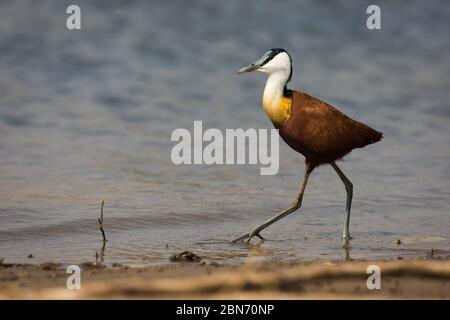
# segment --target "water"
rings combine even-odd
[[[367,1],[341,1],[330,3],[311,1],[268,2],[224,1],[77,1],[82,10],[82,31],[67,31],[65,9],[72,1],[2,1],[0,7],[0,256],[11,262],[77,262],[93,260],[103,245],[97,223],[102,199],[106,200],[105,227],[108,239],[104,252],[105,263],[148,264],[167,263],[170,254],[190,249],[203,257],[225,263],[259,260],[343,259],[345,255],[339,241],[344,220],[345,190],[330,167],[321,167],[312,174],[301,210],[263,232],[270,241],[248,248],[228,242],[284,208],[294,199],[303,170],[303,159],[284,144],[280,144],[280,170],[277,176],[259,176],[259,166],[174,166],[170,160],[172,129],[193,127],[193,120],[202,120],[204,128],[271,128],[271,124],[259,105],[265,78],[262,74],[235,75],[236,71],[272,47],[284,47],[292,53],[295,74],[290,85],[333,104],[349,115],[385,133],[383,142],[353,152],[341,166],[355,185],[351,231],[354,238],[350,258],[369,258],[424,255],[433,248],[447,253],[450,248],[450,105],[449,23],[450,7],[446,1],[382,2],[382,31],[368,31],[365,26]],[[399,247],[396,239],[404,239]]]

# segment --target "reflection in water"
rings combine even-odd
[[[100,249],[101,250],[96,250],[95,258],[96,260],[96,264],[103,264],[104,262],[105,251],[106,245],[106,241],[104,240],[102,241],[102,245]]]
[[[432,249],[449,250],[450,146],[450,78],[448,25],[450,8],[444,0],[414,1],[408,6],[392,1],[381,1],[384,25],[380,31],[368,31],[364,24],[365,5],[359,2],[339,1],[330,4],[312,1],[286,1],[279,3],[265,0],[254,3],[235,0],[216,2],[204,1],[188,2],[148,1],[116,2],[103,6],[91,1],[79,0],[78,4],[86,14],[81,32],[69,32],[60,19],[66,8],[64,2],[42,1],[38,6],[10,1],[0,3],[0,62],[3,67],[0,80],[0,253],[8,262],[28,262],[27,255],[32,253],[37,263],[56,260],[75,262],[87,259],[96,251],[99,261],[135,264],[164,263],[176,252],[191,251],[206,259],[227,263],[238,263],[252,257],[279,260],[343,259],[340,236],[345,216],[345,191],[330,167],[320,167],[311,176],[302,209],[263,232],[266,241],[254,247],[232,245],[228,242],[259,222],[272,216],[294,199],[304,160],[280,142],[280,172],[274,177],[260,177],[258,166],[175,166],[170,162],[171,134],[175,128],[190,128],[195,120],[201,120],[207,128],[272,128],[259,103],[265,76],[254,74],[242,79],[235,74],[238,68],[271,47],[285,47],[292,55],[295,67],[290,87],[309,93],[338,107],[346,113],[385,133],[385,140],[362,151],[356,150],[340,165],[354,185],[351,232],[353,236],[351,254],[354,259],[425,254]],[[105,257],[105,245],[98,249],[98,204],[103,198],[109,203],[106,221],[109,254]],[[398,246],[397,239],[418,239]]]
[[[349,260],[351,259],[350,257],[350,253],[351,247],[349,246],[343,246],[344,254],[344,258],[345,260]]]
[[[271,255],[271,250],[263,245],[262,242],[258,242],[260,243],[249,245],[248,248],[248,254],[247,258],[248,262],[258,260],[260,259]]]

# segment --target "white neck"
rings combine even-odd
[[[263,105],[266,112],[269,113],[268,109],[272,109],[276,106],[283,95],[284,89],[289,77],[289,73],[284,70],[280,70],[270,74],[267,80],[263,95]]]

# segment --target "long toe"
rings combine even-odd
[[[249,234],[248,238],[245,240],[246,245],[249,245],[251,240],[256,234],[255,232],[251,231]]]
[[[257,228],[249,232],[248,239],[247,237],[246,244],[248,245],[253,237],[255,236],[262,240],[263,241],[265,241],[265,238],[261,236],[259,232],[260,232]]]
[[[247,233],[233,240],[232,242],[235,243],[242,241],[249,237],[250,233]]]
[[[267,240],[266,239],[258,233],[254,235],[256,236],[263,241]]]

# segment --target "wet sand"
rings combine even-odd
[[[5,264],[0,265],[0,299],[7,299],[195,299],[450,299],[450,262],[448,258],[438,260],[416,259],[400,260],[352,261],[322,261],[279,263],[256,263],[236,265],[222,265],[194,263],[173,263],[165,266],[151,267],[129,267],[118,265],[107,267],[90,263],[81,265],[81,290],[70,290],[66,288],[67,275],[62,265],[49,263],[38,265],[29,265]],[[368,276],[367,267],[374,264],[379,265],[381,272],[381,290],[369,290],[366,284]]]
[[[383,28],[374,32],[365,26],[367,4],[362,1],[287,1],[260,0],[256,6],[240,0],[216,1],[109,1],[107,6],[88,0],[76,0],[84,15],[82,32],[68,31],[64,24],[66,5],[65,1],[41,0],[38,7],[34,1],[0,1],[0,60],[2,67],[0,78],[0,257],[18,263],[69,262],[91,260],[102,245],[98,224],[101,200],[105,200],[105,230],[108,240],[104,261],[125,264],[146,263],[165,264],[172,251],[194,250],[199,255],[223,263],[246,263],[248,249],[228,242],[287,207],[296,197],[304,159],[281,140],[279,144],[279,173],[275,176],[260,176],[261,158],[256,165],[174,165],[170,155],[177,142],[170,140],[174,130],[184,128],[192,134],[194,121],[201,120],[204,129],[270,129],[274,127],[262,109],[261,97],[266,78],[263,74],[236,75],[238,69],[274,46],[288,48],[294,62],[291,89],[303,91],[337,107],[340,111],[385,133],[384,141],[353,152],[339,165],[355,186],[351,230],[354,240],[351,258],[359,259],[416,256],[431,248],[449,250],[450,146],[450,77],[448,24],[450,8],[446,0],[425,1],[382,1]],[[345,214],[346,190],[332,168],[326,166],[313,170],[301,210],[263,232],[267,240],[259,253],[266,261],[341,259],[340,240]]]

